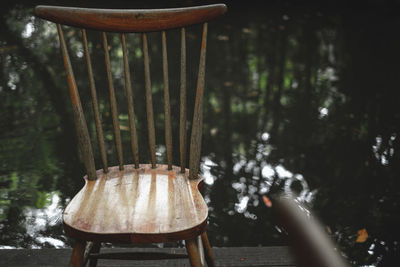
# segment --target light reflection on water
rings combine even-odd
[[[207,185],[212,186],[216,178],[211,172],[211,168],[217,166],[217,164],[207,157],[203,157],[202,159],[202,163],[200,167],[203,178],[204,176],[204,181]]]
[[[24,216],[24,228],[25,232],[32,240],[31,244],[27,246],[25,245],[22,247],[18,246],[14,246],[0,245],[0,249],[6,249],[27,248],[36,249],[44,247],[63,248],[67,246],[65,242],[66,238],[65,236],[55,238],[47,235],[46,232],[49,228],[59,226],[62,224],[62,214],[63,208],[60,202],[59,192],[52,192],[48,194],[46,201],[49,203],[45,207],[40,209],[32,207],[25,207],[23,211]]]
[[[270,154],[271,147],[268,143],[269,133],[265,132],[261,134],[262,142],[257,145],[256,160],[246,159],[242,156],[238,162],[233,165],[233,174],[238,174],[242,172],[252,174],[252,180],[259,180],[258,187],[254,186],[251,181],[242,176],[237,182],[232,182],[232,188],[236,190],[237,194],[237,201],[235,204],[235,211],[239,213],[244,213],[245,217],[256,219],[258,218],[255,214],[245,213],[250,200],[255,207],[259,205],[259,195],[268,195],[272,186],[281,185],[283,184],[283,189],[284,193],[289,195],[300,201],[309,205],[312,205],[313,197],[317,190],[310,191],[309,187],[306,180],[302,174],[294,174],[288,170],[281,164],[273,166],[264,159]],[[292,184],[298,183],[297,188],[300,184],[300,189],[293,190]]]
[[[62,223],[62,215],[63,207],[61,207],[60,198],[57,192],[51,192],[46,200],[50,203],[42,209],[38,209],[31,207],[27,207],[24,211],[24,216],[26,219],[25,225],[26,229],[26,233],[34,239],[39,245],[34,245],[30,248],[40,248],[46,243],[51,246],[57,248],[61,248],[66,246],[65,242],[59,239],[53,238],[54,237],[42,236],[40,233],[45,231],[48,228],[53,227],[57,225]]]
[[[394,149],[393,144],[396,139],[396,133],[392,133],[388,139],[386,144],[383,144],[383,140],[381,135],[378,135],[375,139],[375,143],[372,147],[372,150],[374,154],[376,159],[383,165],[388,165],[389,161],[389,159],[393,157],[394,153]]]

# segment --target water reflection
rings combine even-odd
[[[60,248],[65,247],[65,242],[57,238],[42,235],[37,233],[40,233],[46,231],[46,229],[54,227],[62,223],[62,209],[59,196],[56,192],[52,192],[47,196],[46,201],[49,203],[42,209],[38,209],[30,207],[27,207],[24,211],[26,234],[33,238],[36,245],[30,246],[33,248],[41,248],[46,244],[51,247]],[[63,239],[65,240],[65,236]]]
[[[268,10],[253,8],[247,17],[241,14],[242,7],[233,5],[225,18],[210,26],[202,165],[201,169],[206,183],[204,194],[210,209],[209,237],[215,246],[249,246],[286,244],[285,236],[275,224],[273,215],[262,204],[262,196],[285,191],[312,208],[349,259],[355,264],[383,264],[399,256],[399,179],[399,126],[400,110],[395,97],[399,81],[400,41],[392,36],[400,19],[391,16],[391,22],[377,17],[370,23],[373,12],[360,13],[357,21],[347,14],[334,11],[326,13],[312,9],[301,11],[290,6],[286,8],[272,7]],[[0,76],[0,150],[0,237],[2,248],[21,247],[66,247],[71,243],[63,234],[60,215],[67,202],[82,186],[82,166],[77,155],[66,86],[55,26],[31,16],[28,9],[13,7],[5,10],[1,21]],[[145,160],[150,156],[146,153],[145,121],[140,37],[133,35],[128,40],[134,82],[135,108],[138,119],[141,158]],[[113,140],[104,71],[101,39],[96,33],[88,31],[92,53],[108,152],[113,155]],[[154,59],[160,58],[160,36],[150,35],[151,64],[157,132],[157,153],[160,162],[165,160],[162,106],[162,65]],[[119,36],[110,34],[109,39],[123,140],[127,141],[127,113]],[[65,28],[77,78],[84,78],[86,72],[79,32],[72,28]],[[177,113],[179,82],[177,66],[171,66],[170,82],[172,111]],[[179,58],[179,34],[171,32],[168,36],[170,62]],[[188,54],[190,88],[194,88],[198,54]],[[86,111],[91,115],[90,95],[85,78],[79,86]],[[188,46],[196,44],[198,27],[188,29]],[[370,237],[364,242],[356,243],[357,231],[366,228]],[[95,138],[94,120],[88,116],[90,134]],[[131,162],[130,152],[125,150],[124,157]],[[178,149],[174,149],[173,157],[178,160]],[[116,158],[110,157],[111,164],[115,164]]]

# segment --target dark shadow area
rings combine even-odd
[[[289,193],[314,211],[338,247],[354,265],[390,266],[400,258],[400,180],[400,108],[398,95],[400,80],[400,10],[398,1],[359,1],[349,5],[344,1],[329,1],[323,6],[311,1],[271,1],[265,2],[222,1],[228,4],[228,15],[209,24],[202,156],[202,169],[206,184],[204,192],[210,211],[209,236],[212,246],[269,246],[286,244],[286,235],[276,225],[271,211],[262,204],[262,196],[282,192]],[[61,213],[66,204],[82,186],[83,165],[78,157],[67,85],[55,25],[33,17],[32,8],[38,4],[117,8],[179,7],[216,2],[184,1],[145,1],[104,3],[72,1],[6,1],[1,8],[0,29],[0,246],[29,248],[69,246],[70,242],[63,232]],[[132,34],[127,38],[130,60],[138,130],[140,159],[148,160],[146,132],[139,130],[146,127],[145,118],[143,68],[140,35]],[[115,156],[101,36],[98,32],[88,31],[105,137],[109,155]],[[80,31],[66,26],[63,30],[70,48],[71,58],[87,117],[90,135],[96,141],[96,133],[91,108],[90,93]],[[108,34],[123,141],[127,144],[129,136],[120,38],[119,34]],[[165,161],[162,74],[162,61],[150,61],[155,112],[157,150],[161,155],[159,161]],[[170,65],[170,90],[173,115],[179,116],[179,66]],[[188,54],[188,100],[194,97],[199,54]],[[179,31],[173,30],[167,34],[169,62],[179,61]],[[149,37],[150,58],[161,59],[161,35],[151,33]],[[200,26],[188,27],[188,47],[199,45]],[[174,162],[179,162],[178,116],[173,123]],[[128,144],[123,154],[126,162],[133,162]],[[357,237],[364,228],[369,236],[363,241]],[[116,165],[117,159],[109,156],[110,165]],[[93,146],[97,156],[99,152],[94,140]],[[96,164],[101,169],[99,155]],[[194,103],[189,100],[189,109]]]

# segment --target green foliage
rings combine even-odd
[[[50,193],[37,191],[36,203],[35,204],[36,208],[41,209],[42,209],[47,206],[50,202],[50,197],[49,199]]]

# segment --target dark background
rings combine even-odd
[[[209,238],[214,246],[255,246],[286,245],[286,237],[276,225],[274,216],[262,203],[262,196],[283,192],[291,194],[311,209],[349,261],[356,265],[394,266],[399,259],[400,194],[399,189],[399,148],[400,22],[399,1],[323,1],[226,1],[229,13],[209,24],[203,147],[203,172],[206,179],[205,197],[210,208]],[[83,168],[77,153],[67,86],[54,25],[33,17],[32,8],[38,4],[114,8],[135,8],[178,7],[212,3],[216,1],[115,1],[109,2],[87,1],[83,4],[79,1],[3,1],[1,5],[0,47],[0,244],[4,247],[63,247],[72,243],[62,232],[61,211],[68,201],[82,186]],[[149,40],[156,119],[158,147],[162,153],[163,138],[161,68],[160,36],[151,33]],[[145,118],[143,102],[143,78],[140,38],[133,34],[129,39],[139,133],[145,145]],[[77,78],[82,78],[79,86],[85,109],[90,113],[89,93],[79,34],[75,28],[65,29]],[[121,124],[127,125],[121,60],[118,50],[120,46],[118,35],[109,34]],[[89,37],[92,42],[93,60],[99,62],[95,68],[98,93],[103,98],[107,93],[102,50],[98,33],[90,32]],[[104,99],[101,108],[109,155],[114,154],[108,103]],[[170,80],[172,108],[176,115],[179,82],[177,66],[170,66]],[[170,61],[179,60],[178,31],[171,31],[168,35]],[[189,77],[193,78],[189,85],[194,89],[199,53],[189,54]],[[189,28],[189,46],[198,47],[200,27]],[[356,243],[358,230],[366,229],[368,236],[366,242]],[[95,136],[93,120],[88,118],[90,134]],[[123,131],[123,140],[128,141],[128,132]],[[141,158],[149,157],[145,151],[141,150]],[[129,148],[124,155],[130,162]],[[175,144],[175,160],[178,151]]]

